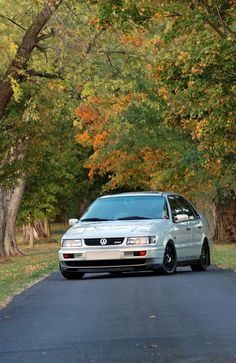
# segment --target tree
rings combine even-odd
[[[30,59],[31,54],[35,47],[39,46],[40,41],[41,41],[52,35],[51,33],[47,34],[46,33],[38,36],[53,14],[57,9],[63,0],[47,0],[44,5],[43,8],[33,21],[29,28],[27,29],[20,45],[17,50],[16,55],[11,63],[8,68],[4,76],[0,86],[0,119],[2,118],[5,110],[13,94],[13,88],[18,82],[22,82],[24,80],[27,73],[27,66]]]
[[[50,124],[45,127],[42,120],[40,123],[41,133],[40,140],[38,134],[34,139],[34,145],[39,144],[40,150],[38,150],[39,155],[35,161],[31,159],[34,154],[28,152],[27,163],[31,169],[27,174],[26,186],[18,218],[18,224],[26,224],[32,227],[41,225],[41,229],[36,229],[43,235],[40,237],[47,237],[47,232],[39,221],[45,222],[59,215],[70,214],[77,216],[81,213],[79,205],[90,202],[91,196],[97,192],[95,187],[88,179],[82,161],[87,157],[87,152],[79,145],[74,141],[75,132],[68,106],[70,100],[64,96],[64,90],[57,89],[55,84],[54,95],[49,95],[45,101],[45,90],[34,99],[34,106],[37,98],[37,107],[33,110],[42,116],[50,106]],[[53,103],[61,103],[59,108]]]
[[[48,37],[49,35],[45,33],[40,36],[40,32],[61,3],[59,0],[48,0],[45,4],[40,12],[35,18],[32,23],[26,31],[21,43],[18,48],[16,54],[3,77],[0,87],[0,119],[2,119],[6,108],[13,94],[14,90],[18,91],[18,83],[26,80],[27,66],[34,48],[38,46],[40,41]],[[15,234],[17,212],[19,208],[23,193],[25,180],[24,173],[19,173],[18,170],[14,177],[15,183],[7,186],[2,183],[0,190],[0,256],[2,256],[19,253],[17,246]],[[1,163],[1,168],[3,168],[9,163],[14,165],[14,161],[20,162],[23,157],[24,147],[24,140],[21,139],[14,136],[14,142],[18,141],[18,142],[22,147],[20,151],[15,148],[13,142],[5,151],[5,157]],[[3,128],[3,133],[5,136],[9,126],[5,124]]]
[[[48,9],[50,14],[56,10],[60,2],[48,1],[39,15],[35,16],[36,6],[34,1],[24,1],[17,5],[21,10],[14,16],[10,17],[12,7],[8,4],[5,9],[6,15],[0,14],[6,24],[11,24],[10,32],[3,28],[3,40],[6,33],[12,34],[7,39],[6,43],[10,43],[13,50],[11,55],[12,60],[9,68],[5,59],[1,67],[1,73],[5,72],[1,90],[3,99],[2,106],[4,110],[11,94],[14,96],[8,106],[0,126],[1,139],[0,152],[2,157],[0,174],[2,195],[0,250],[1,256],[19,253],[15,237],[15,218],[8,218],[7,211],[10,196],[22,178],[26,179],[26,196],[30,194],[30,186],[34,178],[42,181],[37,173],[43,173],[43,166],[48,169],[50,165],[46,160],[49,148],[47,138],[57,145],[62,135],[56,131],[60,129],[60,117],[66,116],[67,121],[71,123],[74,117],[74,110],[73,101],[77,103],[81,96],[81,91],[86,85],[86,73],[90,72],[86,67],[86,59],[95,46],[101,32],[92,22],[93,14],[89,11],[86,3],[79,4],[73,0],[67,1],[55,19],[51,19],[47,29],[43,33],[39,33],[39,22],[41,26],[49,18]],[[62,187],[52,183],[61,183],[56,173],[52,176],[50,192],[46,192],[46,184],[33,191],[41,196],[41,200],[36,198],[37,206],[28,205],[28,209],[32,208],[36,215],[44,210],[45,217],[57,209],[58,195],[62,197]],[[11,223],[9,242],[5,243],[5,223]],[[13,28],[26,32],[23,42]],[[14,51],[19,43],[20,45],[15,56]],[[67,129],[67,135],[70,139],[72,135]],[[20,194],[19,205],[22,195],[23,187]],[[77,30],[79,25],[81,29],[81,33]],[[31,42],[27,49],[27,41]],[[6,201],[5,198],[7,194],[9,197]],[[23,59],[19,58],[24,53]],[[83,172],[78,169],[78,174]],[[59,151],[59,147],[53,151]],[[14,215],[18,214],[16,209]],[[32,22],[31,18],[36,19]],[[11,82],[9,83],[9,74]],[[49,209],[49,200],[51,204]],[[31,21],[32,25],[28,25]]]
[[[100,90],[94,91],[99,100],[96,105],[93,96],[82,104],[77,111],[80,120],[77,141],[92,145],[94,152],[87,164],[91,169],[90,174],[98,173],[107,173],[110,179],[108,188],[143,188],[176,190],[207,199],[215,203],[215,216],[218,227],[215,238],[236,241],[234,226],[235,212],[234,206],[235,192],[235,126],[233,121],[235,117],[235,46],[234,7],[231,1],[215,2],[208,1],[158,2],[149,1],[144,3],[113,1],[102,3],[100,21],[103,26],[112,26],[117,34],[123,30],[120,47],[125,44],[126,49],[119,52],[120,58],[127,53],[134,55],[131,65],[133,71],[126,69],[111,80],[108,86],[100,87],[103,91],[102,98]],[[114,91],[113,83],[120,85]]]

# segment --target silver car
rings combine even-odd
[[[98,272],[106,272],[115,273],[124,271],[145,270],[155,271],[161,269],[167,274],[171,274],[175,272],[177,266],[185,266],[190,265],[193,271],[205,271],[210,263],[210,244],[207,234],[207,230],[203,220],[192,204],[179,194],[160,192],[134,192],[103,196],[95,200],[85,212],[80,220],[72,219],[68,222],[72,227],[63,235],[59,252],[59,264],[62,275],[67,279],[82,278],[85,273]]]

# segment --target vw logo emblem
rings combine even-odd
[[[106,245],[108,241],[106,240],[108,239],[103,238],[101,239],[100,240],[100,244],[102,245]]]

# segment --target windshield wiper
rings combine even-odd
[[[151,218],[140,216],[126,216],[128,217],[122,217],[117,219],[120,220],[138,220],[147,219],[151,219]]]
[[[107,219],[99,218],[93,217],[95,218],[86,218],[79,220],[82,222],[97,221],[110,221],[113,219]]]

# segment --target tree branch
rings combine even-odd
[[[52,79],[63,79],[62,75],[58,74],[59,73],[54,73],[42,72],[31,69],[29,70],[27,70],[26,73],[30,76],[34,77],[38,77]]]
[[[136,56],[140,57],[140,54],[134,52],[123,50],[99,50],[98,53],[99,53],[107,55],[118,54],[125,55],[129,55]]]
[[[208,18],[205,18],[204,16],[203,20],[222,38],[225,38],[227,35],[227,33],[231,33],[231,34],[235,35],[235,32],[231,30],[227,23],[225,22],[223,18],[219,7],[216,1],[214,1],[214,9],[212,9],[211,5],[210,7],[207,1],[203,0],[199,0],[199,2],[205,9],[208,15],[212,18],[212,17],[216,17],[217,18],[216,22],[219,24],[214,23],[213,21]],[[224,30],[225,31],[221,31],[220,28],[220,23]]]
[[[39,42],[43,40],[47,39],[51,37],[54,37],[55,33],[55,30],[53,29],[51,29],[51,31],[47,33],[42,34],[42,35],[37,38],[37,42]]]
[[[224,29],[225,36],[229,31],[228,27],[227,25],[223,19],[221,15],[220,10],[216,2],[214,2],[215,4],[215,8],[216,6],[217,13],[219,20],[222,25],[222,26]]]
[[[93,38],[89,43],[85,52],[85,54],[89,54],[91,50],[94,46],[96,43],[96,41],[102,33],[102,30],[96,33],[95,34]]]
[[[4,76],[2,84],[0,86],[0,119],[2,118],[5,110],[13,94],[12,84],[12,80],[18,82],[22,80],[22,71],[26,71],[29,59],[33,50],[38,44],[38,36],[53,14],[57,9],[63,0],[47,0],[44,5],[40,13],[35,18],[30,26],[27,30],[18,49],[15,57],[9,66]]]
[[[225,35],[224,34],[214,23],[209,20],[210,19],[204,18],[206,19],[202,19],[218,34],[221,38],[225,38]]]
[[[26,31],[28,30],[14,20],[8,17],[1,14],[0,13],[0,17],[9,21],[20,28],[21,29],[25,31]]]

